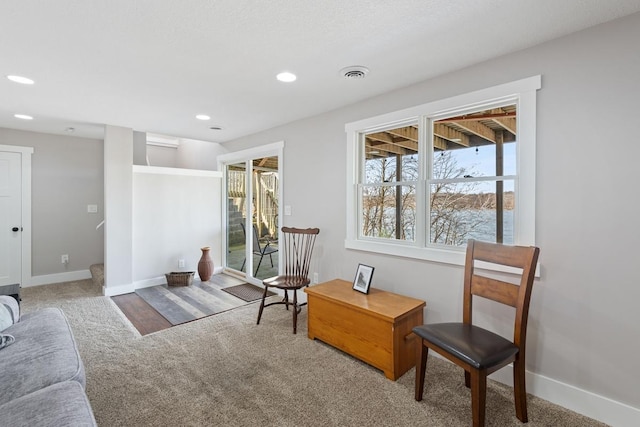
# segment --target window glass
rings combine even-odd
[[[500,243],[513,242],[513,215],[515,194],[512,180],[506,183],[500,177],[516,175],[516,105],[506,105],[498,108],[484,109],[433,121],[432,132],[433,147],[431,168],[432,176],[428,187],[430,203],[429,242],[433,244],[461,246],[470,238]],[[511,226],[505,236],[505,219]],[[505,205],[505,198],[512,201]]]
[[[360,200],[361,224],[361,236],[368,237],[413,241],[415,237],[416,219],[416,183],[419,178],[418,139],[417,125],[408,125],[364,134],[363,167],[363,182]]]
[[[418,132],[417,125],[413,125],[364,134],[365,183],[374,183],[396,181],[415,181],[418,177]],[[397,165],[401,165],[401,171],[396,170]]]
[[[415,237],[416,219],[415,192],[415,186],[364,186],[362,194],[362,236],[413,241]]]
[[[459,246],[464,244],[469,238],[493,242],[500,240],[504,243],[514,243],[513,227],[514,223],[515,194],[513,180],[506,181],[494,181],[459,183],[446,183],[430,184],[430,242],[435,244]],[[497,186],[503,186],[502,199],[498,198]]]

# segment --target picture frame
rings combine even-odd
[[[364,294],[368,294],[370,287],[374,270],[374,267],[362,264],[359,264],[356,273],[353,284],[353,289]]]

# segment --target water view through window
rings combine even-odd
[[[514,243],[514,226],[516,162],[516,105],[508,105],[498,108],[469,112],[431,122],[429,139],[431,150],[424,156],[428,173],[425,190],[428,203],[426,241],[436,245],[461,246],[470,238],[493,242]],[[421,178],[420,147],[417,122],[399,127],[363,134],[363,174],[360,194],[361,234],[366,237],[413,242],[417,239],[417,217],[424,214],[417,212],[418,183]]]

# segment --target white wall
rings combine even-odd
[[[638,258],[640,204],[635,201],[640,145],[637,140],[637,116],[640,91],[640,56],[636,47],[640,36],[640,13],[409,87],[326,114],[293,123],[225,144],[230,152],[279,140],[285,140],[284,165],[284,205],[292,205],[292,215],[283,217],[283,226],[319,226],[321,251],[316,251],[321,281],[339,277],[351,280],[359,261],[376,267],[372,286],[427,300],[425,321],[452,321],[461,319],[462,268],[440,264],[345,250],[345,123],[535,75],[542,74],[542,89],[538,92],[536,244],[541,247],[541,274],[533,293],[528,334],[529,391],[612,425],[640,425],[640,402],[634,356],[640,353],[640,312],[637,308],[640,292],[635,268]],[[486,305],[479,306],[480,315],[491,319],[491,309]]]
[[[173,271],[197,271],[197,264],[201,255],[200,247],[211,246],[211,256],[217,269],[221,268],[222,252],[221,218],[222,210],[221,196],[222,182],[222,174],[218,172],[211,172],[139,166],[134,166],[133,182],[133,283],[136,288],[162,283],[166,283],[164,274]],[[185,259],[185,268],[179,268],[178,260]]]
[[[133,131],[133,165],[147,165],[147,135],[145,132]]]
[[[149,165],[151,166],[203,170],[217,170],[217,156],[227,152],[226,148],[218,143],[181,138],[177,147],[166,147],[150,145],[146,145],[146,154],[149,160]],[[135,164],[147,164],[139,162]]]
[[[0,128],[0,144],[33,147],[32,164],[32,186],[31,190],[32,202],[32,254],[31,285],[38,285],[55,281],[76,280],[79,274],[90,278],[88,270],[91,264],[103,262],[104,237],[102,229],[96,231],[96,227],[103,218],[103,144],[101,140]],[[87,212],[87,204],[98,204],[98,212],[94,214]],[[62,254],[69,254],[69,264],[62,264],[60,258]]]
[[[105,274],[104,291],[105,295],[112,295],[120,293],[118,289],[129,288],[132,282],[132,176],[133,154],[133,133],[132,129],[114,126],[105,125],[104,152],[105,236]]]
[[[176,154],[176,163],[177,167],[182,168],[216,171],[218,166],[217,159],[218,155],[226,153],[227,149],[222,145],[217,143],[186,139],[181,139]]]
[[[146,147],[146,157],[148,160],[149,166],[162,167],[169,167],[174,168],[178,167],[177,162],[177,149],[173,147],[168,147],[148,145]]]
[[[61,135],[57,135],[0,128],[0,144],[33,147],[32,166],[32,266],[30,283],[22,285],[38,285],[90,278],[89,268],[92,264],[103,263],[107,257],[105,294],[112,295],[134,291],[132,264],[132,170],[133,157],[146,163],[146,134],[119,127],[105,126],[105,141]],[[186,168],[215,170],[217,166],[216,155],[227,150],[216,143],[186,140],[180,156],[172,148],[171,166],[181,165]],[[199,257],[199,248],[205,245],[195,242],[188,245],[191,251],[187,252],[186,245],[183,256],[192,270]],[[220,204],[218,200],[215,211],[196,228],[214,225],[219,231],[220,217]],[[160,268],[155,264],[148,267],[160,274],[178,266],[173,258]],[[211,199],[204,197],[195,197],[191,206],[210,205]],[[98,205],[98,213],[87,213],[87,204]],[[218,267],[221,262],[220,251],[213,250],[213,255]],[[61,254],[68,254],[70,262],[65,265],[60,262]],[[96,226],[108,216],[105,227],[96,230]],[[162,193],[162,189],[148,189],[148,194]],[[193,219],[193,213],[185,213],[185,218]],[[219,198],[219,192],[211,196]],[[152,216],[158,218],[157,211]]]

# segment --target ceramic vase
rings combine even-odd
[[[198,263],[198,273],[201,281],[207,281],[211,278],[214,269],[214,265],[212,259],[210,255],[210,247],[201,247],[202,255]]]

